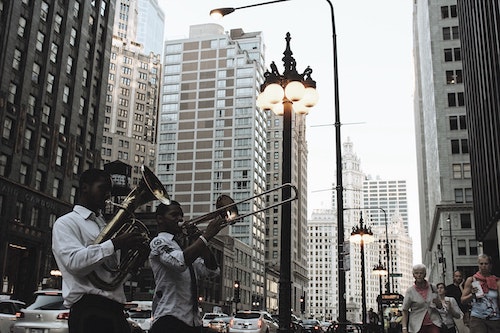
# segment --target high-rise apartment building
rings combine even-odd
[[[18,1],[0,0],[0,123],[2,127],[0,152],[0,273],[7,283],[8,292],[13,294],[13,298],[28,300],[31,294],[56,265],[52,258],[51,247],[51,228],[56,218],[70,210],[77,191],[79,174],[88,167],[101,167],[101,151],[106,95],[106,80],[108,73],[114,11],[114,1],[103,0],[87,1],[22,0]]]
[[[423,263],[427,265],[430,280],[452,283],[452,272],[456,269],[461,269],[468,275],[474,272],[479,245],[474,232],[473,198],[468,128],[464,95],[462,56],[457,4],[456,0],[420,1],[414,3],[414,43],[415,65],[415,102],[414,106],[416,131],[421,241]]]
[[[263,192],[266,188],[265,161],[266,157],[267,115],[255,106],[259,82],[263,82],[264,64],[264,46],[260,32],[245,33],[239,29],[226,34],[221,26],[216,24],[190,26],[189,39],[165,41],[163,82],[159,125],[157,175],[173,198],[183,204],[186,220],[215,210],[216,199],[222,194],[230,195],[235,201],[246,199]],[[239,280],[242,285],[251,286],[252,290],[241,294],[242,302],[248,303],[256,297],[263,298],[264,293],[265,243],[265,213],[249,216],[226,229],[230,235],[248,245],[251,250],[251,262],[249,267],[231,272],[234,280]],[[265,198],[260,197],[237,205],[241,215],[266,205]]]

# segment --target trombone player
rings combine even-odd
[[[202,234],[193,224],[189,225],[189,222],[184,223],[182,206],[174,200],[169,205],[161,204],[156,209],[156,219],[158,227],[158,234],[150,243],[151,250],[149,259],[154,276],[156,285],[153,301],[153,314],[154,320],[150,333],[180,332],[189,333],[201,333],[201,320],[198,307],[197,277],[216,276],[221,272],[214,255],[208,246],[211,239],[224,227],[225,219],[218,215],[209,223],[207,228]],[[191,243],[188,247],[183,246],[182,231],[187,224],[190,232]]]
[[[110,196],[112,183],[110,176],[106,171],[99,169],[89,169],[82,173],[79,180],[79,193],[77,202],[72,211],[58,218],[53,226],[52,235],[52,250],[63,279],[62,290],[65,306],[71,309],[68,324],[70,333],[116,333],[129,332],[130,328],[125,318],[123,310],[126,299],[122,284],[112,290],[104,290],[93,285],[88,277],[89,273],[94,272],[105,275],[111,274],[103,268],[103,263],[118,265],[118,251],[138,247],[145,241],[145,236],[139,233],[124,233],[102,243],[94,244],[94,242],[106,224],[102,216],[101,212]]]

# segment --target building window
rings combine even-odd
[[[49,10],[49,5],[44,1],[42,1],[40,14],[40,18],[42,21],[46,21],[47,19],[48,14]]]
[[[38,170],[37,169],[35,176],[35,183],[34,185],[35,189],[41,191],[43,186],[44,178],[44,174],[42,171]]]
[[[75,46],[76,42],[77,34],[77,30],[74,28],[72,28],[70,34],[70,38],[69,42],[71,46]]]
[[[452,139],[451,142],[451,153],[454,154],[467,154],[469,153],[468,146],[468,140],[466,139]]]
[[[448,93],[448,107],[451,107],[464,106],[464,94],[463,92],[459,92],[457,93]]]
[[[469,240],[469,254],[472,255],[478,255],[478,242],[475,240]]]
[[[67,103],[69,102],[70,92],[70,87],[66,85],[65,84],[63,91],[63,102]]]
[[[457,10],[456,5],[453,5],[449,6],[442,6],[441,9],[441,18],[443,19],[452,18],[456,18],[457,16]]]
[[[32,81],[36,83],[38,83],[38,81],[40,73],[40,65],[35,62],[33,63],[32,74]]]
[[[21,65],[22,59],[22,54],[20,50],[16,49],[14,51],[12,67],[18,71]]]
[[[471,229],[472,227],[471,214],[469,213],[464,213],[460,214],[460,221],[461,229]]]
[[[27,150],[31,150],[32,148],[32,143],[33,131],[29,129],[25,129],[24,138],[23,148]]]
[[[56,14],[54,21],[54,30],[56,33],[60,33],[61,29],[62,20],[63,20],[62,16],[58,14]]]
[[[24,37],[24,36],[26,25],[27,22],[25,18],[21,16],[19,19],[18,28],[17,33],[19,37]]]
[[[446,80],[447,84],[458,84],[463,83],[462,76],[462,70],[450,70],[445,72],[446,74]]]
[[[27,101],[27,113],[32,116],[34,116],[35,109],[36,103],[36,97],[30,94]]]
[[[57,149],[56,161],[56,165],[61,166],[62,166],[63,162],[64,149],[62,147],[58,146]]]
[[[450,130],[466,130],[467,128],[466,121],[466,117],[465,115],[461,115],[459,116],[450,116],[449,119]]]
[[[467,255],[466,246],[466,240],[460,239],[457,242],[457,247],[458,255]]]
[[[20,183],[23,184],[28,185],[29,181],[29,167],[27,164],[21,163],[20,168]]]
[[[7,117],[4,122],[2,134],[2,137],[7,140],[8,140],[11,138],[11,134],[13,125],[13,120]]]
[[[0,175],[3,176],[7,176],[8,174],[8,157],[5,155],[0,155]]]
[[[37,35],[36,50],[40,51],[41,53],[43,50],[43,45],[45,36],[42,32],[38,31]]]
[[[39,150],[38,151],[38,155],[41,157],[46,157],[46,152],[47,152],[46,148],[47,144],[47,139],[45,137],[41,137],[40,142]]]
[[[459,39],[459,33],[458,26],[454,26],[452,27],[443,27],[442,32],[443,36],[443,40],[455,40]]]
[[[56,198],[59,198],[60,184],[61,183],[59,179],[55,178],[54,178],[52,190],[52,196]]]

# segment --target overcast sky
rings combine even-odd
[[[413,73],[412,0],[349,0],[337,1],[333,0],[337,40],[341,130],[343,142],[349,137],[353,143],[355,152],[361,160],[361,167],[366,174],[386,180],[406,180],[408,185],[409,217],[410,232],[414,243],[414,263],[421,262],[420,248],[414,120],[413,115]],[[239,10],[217,21],[208,16],[211,9],[223,7],[238,7],[258,3],[250,0],[158,0],[165,12],[166,20],[165,39],[188,38],[190,24],[218,23],[228,30],[241,27],[245,32],[262,31],[267,48],[266,57],[266,67],[274,60],[279,70],[283,70],[282,58],[285,45],[285,34],[291,32],[291,48],[300,73],[309,65],[313,70],[312,78],[316,79],[320,100],[307,117],[308,161],[309,213],[315,208],[329,208],[331,191],[323,191],[335,182],[335,126],[321,126],[334,123],[334,113],[332,45],[332,22],[328,0],[294,0]]]

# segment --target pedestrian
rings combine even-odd
[[[470,331],[474,333],[496,333],[500,332],[499,289],[500,291],[500,279],[491,273],[492,267],[491,257],[485,254],[478,255],[478,271],[472,276],[467,279],[464,285],[464,289],[462,294],[461,301],[466,304],[471,303]]]
[[[105,208],[106,200],[110,197],[111,185],[111,177],[106,171],[98,169],[90,169],[83,172],[79,179],[78,199],[72,211],[58,218],[54,224],[52,232],[52,250],[58,267],[62,274],[62,292],[65,306],[71,309],[68,324],[70,333],[116,333],[129,332],[130,328],[124,316],[124,304],[126,299],[122,284],[114,290],[104,290],[92,284],[88,277],[89,273],[94,272],[105,280],[113,275],[103,266],[104,262],[111,267],[115,267],[119,261],[119,250],[138,247],[147,240],[139,233],[122,234],[99,244],[93,244],[101,230],[106,225],[101,211]]]
[[[439,333],[441,325],[441,318],[438,312],[433,309],[430,305],[433,301],[436,305],[438,301],[436,288],[433,286],[425,279],[426,275],[426,266],[422,264],[417,264],[413,266],[412,272],[415,280],[413,285],[407,289],[403,302],[402,331],[404,333]]]
[[[469,305],[461,303],[461,299],[462,293],[464,283],[463,274],[460,270],[456,270],[453,274],[453,283],[446,286],[446,296],[452,297],[455,299],[463,314],[461,318],[455,320],[455,322],[458,333],[469,333],[468,322],[470,315],[470,309]]]
[[[446,296],[446,287],[444,283],[439,283],[436,285],[438,296],[439,302],[433,302],[429,305],[434,308],[439,312],[442,321],[440,333],[455,333],[457,332],[454,319],[462,318],[463,314],[454,298]]]
[[[150,333],[179,332],[188,333],[201,332],[202,323],[198,307],[197,278],[217,276],[220,272],[216,259],[209,247],[209,242],[222,228],[223,219],[219,216],[212,220],[205,231],[193,240],[191,244],[185,247],[180,237],[182,237],[183,211],[180,204],[176,201],[171,201],[170,205],[159,204],[156,211],[156,219],[158,227],[158,235],[150,242],[151,250],[149,258],[156,284],[153,300],[153,322]]]
[[[368,331],[372,333],[377,333],[379,330],[379,318],[378,314],[373,311],[373,308],[370,308],[368,312]]]

